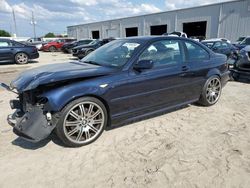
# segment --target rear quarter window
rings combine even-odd
[[[187,55],[188,60],[192,61],[207,60],[209,59],[209,53],[203,48],[197,44],[194,44],[196,43],[186,41],[185,43],[184,41],[187,51],[188,54]]]

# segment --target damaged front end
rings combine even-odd
[[[10,107],[16,111],[12,114],[10,114],[7,118],[8,123],[13,127],[13,132],[19,136],[27,140],[34,142],[38,142],[48,137],[51,133],[55,126],[57,122],[56,114],[52,114],[46,106],[49,101],[45,98],[40,96],[38,90],[33,90],[31,91],[27,91],[22,93],[18,93],[17,99],[10,101]]]
[[[246,80],[250,80],[250,48],[248,51],[242,50],[241,51],[241,55],[239,59],[234,65],[235,66],[231,69],[230,69],[233,79],[236,80],[242,79]]]

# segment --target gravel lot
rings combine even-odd
[[[249,188],[250,182],[250,85],[246,83],[230,82],[224,89],[220,101],[214,106],[208,108],[192,105],[170,113],[104,132],[102,136],[93,144],[79,148],[64,148],[53,134],[49,139],[37,144],[33,144],[25,141],[13,134],[5,119],[11,111],[7,102],[16,95],[0,89],[0,188],[19,187],[118,187],[178,187],[182,188],[203,187],[230,187],[235,188],[242,187]],[[0,82],[10,82],[20,71],[48,63],[69,60],[72,56],[59,53],[42,53],[38,63],[34,61],[30,64],[22,66],[14,65],[0,65]]]

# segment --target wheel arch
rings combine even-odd
[[[29,59],[30,57],[29,53],[26,53],[28,52],[21,50],[23,51],[16,51],[14,55],[14,60],[16,56],[16,55],[20,53],[25,53],[28,57]]]
[[[212,70],[208,71],[206,78],[207,79],[208,79],[212,76],[218,76],[221,80],[221,73],[218,69],[214,68],[215,69],[210,69]]]
[[[85,93],[86,94],[81,94],[71,98],[61,105],[60,108],[56,108],[55,110],[55,106],[54,106],[49,103],[48,102],[48,106],[46,106],[46,109],[56,112],[56,113],[61,111],[64,108],[70,103],[71,103],[71,102],[83,97],[92,97],[97,99],[101,101],[105,107],[107,111],[108,117],[108,125],[106,126],[109,126],[111,121],[110,108],[108,103],[106,99],[105,99],[99,95],[95,94],[91,94]]]
[[[102,97],[94,94],[85,94],[81,96],[77,96],[76,98],[72,99],[65,104],[62,109],[67,105],[73,101],[83,97],[92,97],[97,99],[101,101],[105,107],[107,111],[108,117],[108,121],[107,126],[108,128],[111,124],[111,118],[109,105],[107,101]]]

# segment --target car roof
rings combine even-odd
[[[213,39],[208,39],[201,41],[204,42],[228,42],[229,40],[225,38],[211,38]]]
[[[131,39],[136,40],[140,40],[145,41],[150,40],[165,39],[170,39],[181,40],[185,40],[194,41],[192,40],[187,38],[175,36],[169,36],[163,35],[165,36],[140,36],[130,37],[118,39],[118,40],[122,40],[126,39],[127,40]]]

